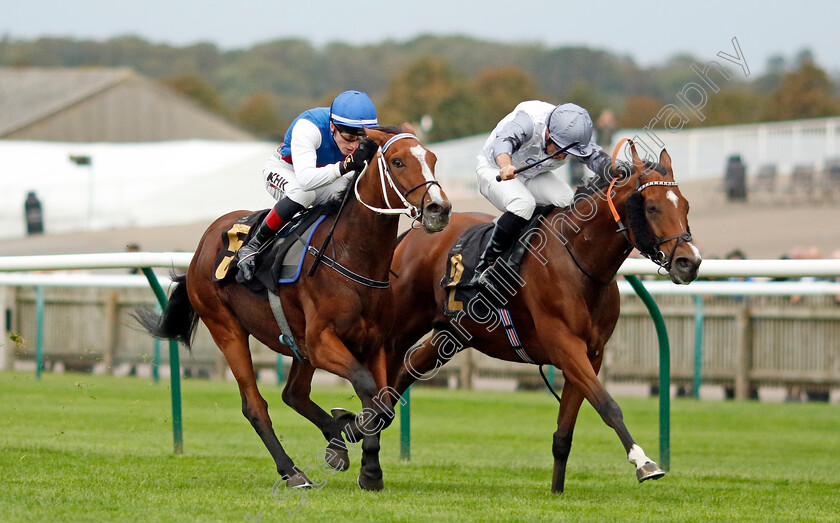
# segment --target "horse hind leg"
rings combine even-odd
[[[327,465],[338,471],[343,471],[349,468],[350,461],[348,451],[342,436],[339,422],[311,400],[311,381],[315,369],[307,363],[293,360],[288,379],[282,395],[284,402],[319,428],[328,442],[324,457]]]
[[[248,345],[248,336],[234,320],[223,322],[214,319],[202,318],[205,324],[224,355],[237,382],[242,400],[242,411],[263,442],[275,462],[278,473],[285,479],[288,487],[297,488],[313,486],[313,482],[297,467],[285,451],[276,436],[268,412],[268,405],[259,392]]]

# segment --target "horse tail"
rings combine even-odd
[[[187,292],[186,274],[173,276],[172,280],[175,285],[166,308],[161,315],[149,308],[141,308],[136,310],[133,316],[152,336],[165,339],[172,339],[182,342],[187,348],[191,350],[191,343],[198,320],[197,315],[189,300]]]

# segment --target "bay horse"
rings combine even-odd
[[[384,487],[378,459],[378,434],[395,416],[388,402],[376,401],[386,382],[384,344],[393,320],[392,291],[389,287],[390,266],[396,243],[400,214],[407,214],[419,221],[426,232],[438,232],[446,227],[452,206],[434,176],[436,156],[422,145],[406,123],[402,128],[366,129],[367,138],[379,149],[373,162],[347,185],[346,203],[324,220],[337,223],[332,234],[318,228],[310,242],[320,246],[326,235],[334,234],[322,265],[312,275],[309,271],[316,259],[311,252],[306,255],[299,281],[280,285],[272,289],[279,298],[298,351],[280,341],[281,331],[267,298],[249,290],[230,277],[214,282],[214,261],[223,246],[223,237],[239,219],[251,211],[235,211],[213,221],[201,239],[185,275],[178,277],[167,308],[160,316],[149,310],[136,312],[140,323],[155,337],[179,340],[189,346],[199,317],[223,354],[239,386],[243,413],[264,443],[288,487],[308,487],[314,485],[285,452],[272,427],[267,404],[258,389],[248,343],[250,334],[275,352],[294,358],[282,396],[284,402],[321,428],[330,445],[325,459],[331,467],[344,471],[349,465],[342,432],[354,443],[362,439],[363,460],[358,484],[365,489],[378,490]],[[310,382],[315,369],[323,369],[350,381],[364,408],[359,415],[331,416],[310,399]]]
[[[501,309],[469,307],[487,291],[482,291],[454,317],[444,314],[449,296],[440,283],[446,275],[450,249],[467,228],[491,221],[493,216],[477,213],[454,213],[446,231],[433,237],[408,232],[399,242],[391,268],[397,276],[394,291],[399,332],[395,332],[388,357],[389,383],[400,395],[417,379],[428,379],[459,350],[470,346],[494,358],[510,361],[552,365],[562,370],[565,380],[552,447],[554,466],[551,491],[562,493],[576,418],[584,398],[590,402],[606,424],[615,430],[640,481],[659,478],[665,473],[637,446],[625,425],[621,409],[596,377],[603,362],[604,348],[618,320],[620,304],[616,273],[634,247],[664,268],[675,283],[686,284],[696,279],[701,257],[690,236],[687,219],[689,205],[674,180],[670,156],[663,149],[658,163],[641,161],[631,141],[632,165],[613,166],[592,184],[578,190],[572,208],[555,208],[519,239],[529,251],[522,260],[519,285],[506,305],[522,352],[517,354],[506,331]],[[413,345],[431,330],[431,335]]]

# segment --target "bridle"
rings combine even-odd
[[[410,194],[421,187],[426,187],[421,202],[423,202],[431,187],[441,185],[435,180],[427,180],[407,190],[402,190],[393,177],[385,159],[385,154],[388,148],[396,141],[407,138],[418,140],[416,136],[410,133],[400,133],[390,138],[379,150],[376,155],[380,177],[380,184],[386,207],[375,207],[363,201],[358,189],[359,182],[367,171],[366,167],[355,180],[354,190],[357,201],[369,209],[379,214],[390,215],[406,215],[416,221],[422,221],[423,217],[424,207],[419,208],[411,203],[406,199]],[[388,185],[400,199],[401,207],[392,205],[388,193]]]
[[[649,259],[665,270],[670,270],[677,248],[683,243],[691,242],[693,240],[690,232],[686,231],[676,235],[664,238],[656,236],[652,250],[640,248],[630,237],[630,229],[623,224],[613,202],[613,188],[616,182],[624,177],[614,177],[611,181],[607,193],[607,202],[617,227],[617,232],[622,234],[631,246],[639,251],[645,257]],[[637,187],[635,192],[641,195],[642,191],[646,188],[656,186],[677,187],[678,183],[674,181],[657,180],[641,184],[637,181]],[[675,239],[675,244],[668,255],[661,249],[662,245]],[[623,141],[616,146],[616,153]],[[615,152],[613,158],[613,166],[615,166]],[[626,139],[632,146],[632,141]]]
[[[388,215],[406,214],[415,220],[422,220],[424,213],[406,199],[416,189],[425,186],[427,190],[420,202],[425,200],[426,193],[432,185],[440,186],[436,180],[428,180],[407,191],[402,191],[393,178],[384,158],[384,154],[393,142],[406,138],[417,138],[411,133],[401,133],[391,137],[376,153],[380,175],[380,182],[382,191],[387,207],[381,208],[372,206],[363,201],[358,190],[359,181],[367,171],[366,166],[356,178],[354,186],[355,197],[362,205],[379,214]],[[327,246],[331,240],[337,223],[348,197],[349,191],[345,193],[331,230],[327,235],[320,250],[308,245],[307,251],[316,258],[309,270],[309,276],[313,275],[321,262],[354,282],[373,288],[384,289],[390,286],[390,280],[375,280],[361,275],[342,265],[335,260],[327,257],[325,253]],[[386,181],[399,197],[402,203],[402,208],[392,206],[388,196]]]

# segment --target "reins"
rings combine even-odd
[[[337,224],[348,198],[349,190],[345,190],[341,204],[331,227],[324,241],[320,250],[315,255],[315,259],[312,266],[308,272],[308,276],[313,276],[318,266],[321,262],[327,247],[331,241]]]

